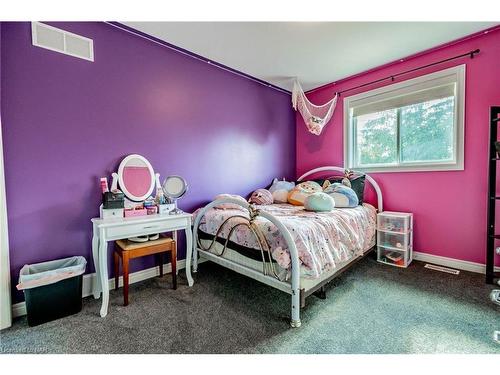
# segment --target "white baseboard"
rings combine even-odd
[[[419,261],[426,262],[451,268],[472,272],[484,274],[486,268],[485,264],[461,260],[440,256],[430,254],[421,252],[413,252],[413,259]],[[500,272],[500,267],[495,267],[495,272]]]
[[[157,266],[142,270],[129,274],[129,283],[131,284],[155,277],[159,275],[159,268]],[[87,297],[92,295],[92,288],[93,282],[96,277],[95,273],[90,274],[85,274],[83,277],[82,296]],[[26,306],[25,301],[12,305],[12,316],[13,318],[26,315]],[[185,259],[177,261],[177,270],[184,269],[185,267]],[[164,273],[171,273],[171,263],[169,263],[164,265]],[[115,284],[114,277],[109,280],[109,288],[114,290]],[[120,275],[119,282],[119,287],[123,286],[123,277]],[[198,263],[202,263],[204,260],[200,259]]]
[[[484,264],[461,260],[419,252],[413,252],[413,259],[416,260],[430,263],[461,270],[478,273],[485,274],[485,266]],[[135,272],[130,274],[130,284],[131,284],[155,277],[159,275],[159,271],[158,267],[153,267],[147,269]],[[97,274],[93,273],[84,275],[82,292],[83,298],[92,295],[92,283]],[[25,301],[12,305],[12,314],[13,318],[26,315],[26,308]],[[178,270],[185,268],[185,260],[179,260],[177,263]],[[171,264],[169,263],[164,265],[164,273],[171,273]],[[109,279],[109,288],[113,290],[115,282],[114,283],[114,278]],[[120,275],[119,282],[119,287],[123,286],[123,279]],[[495,267],[495,272],[500,272],[500,267]],[[198,263],[203,263],[206,259],[200,259]]]
[[[22,302],[12,305],[12,318],[16,318],[17,317],[26,315],[26,306],[25,302]]]

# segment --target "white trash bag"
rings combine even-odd
[[[81,256],[73,256],[73,257],[56,260],[30,265],[24,265],[20,271],[19,278],[19,284],[16,286],[18,290],[24,290],[51,284],[55,283],[62,280],[78,276],[84,273],[86,268],[86,259]]]

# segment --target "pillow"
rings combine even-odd
[[[359,205],[363,204],[364,198],[365,175],[360,175],[350,179],[351,187],[354,191],[358,198]],[[334,177],[327,179],[319,179],[313,180],[322,186],[326,180],[330,181],[330,183],[341,183],[344,178],[343,176],[337,176],[339,177]]]
[[[344,207],[344,208],[348,207],[352,208],[358,206],[359,204],[358,198],[354,190],[340,183],[333,183],[324,189],[324,193],[328,194],[335,202],[335,207]]]
[[[335,208],[335,203],[334,199],[327,194],[322,192],[316,192],[306,197],[304,203],[305,210],[317,212],[331,211]]]
[[[273,204],[273,197],[269,190],[265,189],[257,189],[257,190],[253,192],[249,200],[249,203],[253,203],[259,205],[268,205]]]
[[[225,194],[219,194],[213,199],[215,200],[219,199],[232,198],[242,202],[246,204],[247,202],[243,197],[239,195]],[[245,208],[237,204],[229,203],[224,203],[222,204],[216,205],[215,208],[220,209],[243,209]]]
[[[289,191],[290,191],[295,187],[295,183],[282,180],[281,181],[275,178],[270,188],[269,187],[269,192],[272,194],[274,203],[287,203],[288,195]]]
[[[298,184],[295,188],[290,191],[288,195],[288,203],[299,206],[304,204],[304,201],[307,196],[312,194],[316,192],[321,192],[322,188],[319,184],[313,181],[307,181]]]

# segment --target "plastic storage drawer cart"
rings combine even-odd
[[[413,248],[412,244],[413,236],[413,215],[408,213],[385,211],[377,215],[377,259],[379,262],[399,267],[406,267],[412,262],[412,252]]]
[[[21,269],[17,289],[24,291],[26,303],[28,326],[34,326],[63,317],[77,313],[82,310],[82,280],[86,265],[86,261],[84,257],[77,256],[68,258],[30,265],[26,265]]]

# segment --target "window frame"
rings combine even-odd
[[[442,70],[365,92],[345,97],[343,101],[344,119],[344,167],[350,169],[369,172],[414,172],[437,171],[449,171],[464,170],[464,163],[465,89],[465,81],[466,65],[462,64],[454,67]],[[391,91],[399,90],[406,91],[410,94],[412,86],[417,86],[438,79],[446,78],[451,76],[456,84],[454,113],[453,136],[454,153],[452,161],[418,162],[408,162],[395,164],[375,165],[357,165],[356,158],[357,149],[356,144],[356,126],[350,118],[350,110],[354,102],[374,97],[374,102],[380,99],[380,95],[390,95]],[[399,156],[400,142],[400,135],[397,133],[397,150]],[[397,125],[397,132],[399,132],[400,122]],[[397,111],[399,116],[400,108]]]

